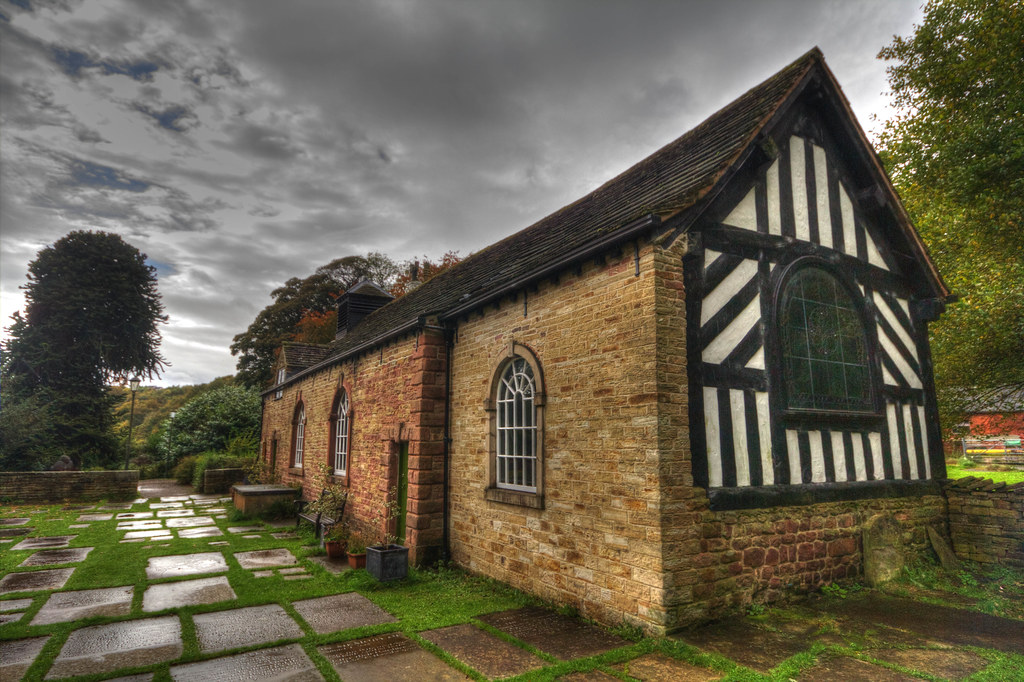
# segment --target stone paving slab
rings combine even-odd
[[[72,548],[64,549],[44,550],[36,552],[25,559],[18,567],[27,567],[76,563],[83,561],[94,548],[92,547],[86,547],[84,548]]]
[[[303,630],[287,612],[278,604],[248,607],[195,615],[193,618],[200,649],[204,653],[254,645],[284,639],[301,638],[304,634]]]
[[[306,559],[321,566],[330,573],[337,574],[353,569],[348,565],[347,559],[333,559],[326,556],[311,556]]]
[[[98,510],[121,511],[126,511],[131,509],[134,503],[112,503],[97,507]]]
[[[173,535],[169,529],[158,529],[129,531],[125,533],[124,540],[131,540],[144,541],[148,539],[157,540],[172,539]]]
[[[71,621],[93,616],[117,616],[130,614],[134,588],[130,586],[53,593],[32,620],[30,625],[41,625]]]
[[[888,649],[886,650],[869,650],[864,653],[872,658],[898,665],[911,669],[929,673],[937,677],[948,679],[957,680],[967,677],[987,667],[989,661],[969,651],[925,649]]]
[[[215,525],[214,520],[207,516],[194,516],[190,517],[172,518],[164,520],[168,528],[190,528]]]
[[[155,510],[177,509],[181,509],[185,505],[181,502],[158,502],[156,503],[152,503],[149,505],[150,509]]]
[[[647,682],[710,682],[721,679],[725,674],[693,665],[684,661],[677,660],[660,653],[650,653],[627,662],[623,669],[629,676]]]
[[[298,613],[317,634],[325,634],[357,627],[398,622],[396,618],[360,594],[354,592],[298,601],[292,604]]]
[[[489,678],[497,678],[513,676],[548,665],[543,659],[470,624],[463,624],[422,632],[421,636]]]
[[[16,640],[0,641],[0,680],[18,680],[22,677],[42,650],[49,638],[49,635]]]
[[[154,673],[143,673],[141,674],[114,678],[104,681],[107,682],[151,682],[154,677]]]
[[[233,534],[237,534],[248,533],[255,531],[260,531],[264,529],[260,526],[245,526],[241,527],[228,527],[228,531]]]
[[[0,625],[12,624],[21,620],[25,614],[23,613],[0,613]]]
[[[71,633],[47,674],[46,679],[98,673],[108,673],[122,668],[147,665],[175,659],[182,655],[181,625],[177,616],[169,615],[155,618],[140,619],[87,627],[76,630]]]
[[[37,549],[60,548],[68,547],[71,541],[77,537],[77,535],[70,535],[66,536],[45,536],[27,538],[10,548],[15,551],[20,550]]]
[[[192,509],[167,509],[163,510],[156,511],[156,518],[164,518],[187,517],[195,516],[195,511]]]
[[[621,678],[611,675],[600,670],[593,670],[585,672],[578,672],[557,678],[558,682],[620,682]]]
[[[99,513],[92,513],[88,514],[82,514],[78,516],[77,521],[84,522],[90,522],[107,521],[113,519],[113,514],[109,513],[105,514]]]
[[[194,553],[193,554],[152,557],[148,560],[146,571],[147,579],[153,579],[201,574],[226,572],[228,568],[223,555],[218,552]]]
[[[24,599],[5,600],[0,602],[0,613],[16,611],[22,611],[27,609],[33,604],[33,599],[29,598],[22,598]]]
[[[244,680],[248,682],[268,681],[309,682],[323,681],[322,676],[298,643],[285,646],[270,648],[194,663],[170,666],[170,677],[177,682],[208,682],[212,680]]]
[[[81,529],[90,527],[90,523],[82,523],[80,524],[69,524],[68,528],[71,529]]]
[[[158,584],[149,586],[144,592],[142,610],[146,612],[154,612],[170,608],[192,605],[209,604],[236,599],[237,598],[226,576],[213,577]]]
[[[525,607],[481,616],[480,620],[542,651],[562,660],[591,656],[626,645],[628,642],[597,627],[543,608]]]
[[[6,518],[0,518],[0,526],[19,526],[27,524],[31,519],[28,517],[8,517]]]
[[[22,528],[0,528],[0,538],[12,538],[26,535],[33,529],[30,527],[24,527]],[[5,542],[9,542],[11,540],[5,540]]]
[[[239,563],[242,568],[250,570],[294,565],[298,562],[296,558],[287,548],[279,548],[277,549],[259,550],[234,553],[234,557]]]
[[[169,502],[187,502],[191,500],[190,496],[186,495],[174,495],[170,496],[164,496],[160,497],[160,502],[166,503]]]
[[[129,512],[116,514],[115,519],[120,521],[123,520],[134,520],[151,519],[154,517],[154,513],[150,511],[146,511],[144,512]]]
[[[56,590],[63,587],[75,569],[70,567],[61,569],[51,569],[29,572],[10,573],[0,579],[0,595],[11,593],[44,590]]]
[[[809,648],[813,644],[811,640],[788,633],[765,630],[741,619],[715,622],[714,623],[681,633],[675,637],[702,650],[718,653],[740,664],[764,673],[775,667],[784,660]]]
[[[442,681],[469,680],[466,675],[448,665],[400,632],[394,632],[367,638],[321,646],[317,649],[331,664],[343,680],[358,680],[362,682],[419,682],[423,680]]]
[[[223,536],[223,532],[217,526],[205,526],[207,527],[189,528],[185,528],[177,530],[179,538],[186,538],[190,539],[210,537]]]
[[[116,530],[129,530],[133,531],[144,530],[165,530],[162,521],[158,519],[127,521],[119,522],[116,526]]]
[[[813,666],[803,671],[796,679],[800,682],[820,682],[824,680],[854,680],[858,682],[920,682],[920,678],[910,676],[899,672],[850,657],[839,656],[821,659]]]

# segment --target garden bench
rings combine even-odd
[[[302,520],[306,520],[314,525],[315,535],[322,538],[325,532],[341,521],[346,501],[343,497],[338,507],[336,514],[337,519],[327,515],[320,511],[306,511],[306,508],[309,503],[301,499],[295,501],[297,517],[296,520],[296,527],[297,529]],[[318,502],[323,499],[325,495],[329,494],[327,489],[322,489]]]

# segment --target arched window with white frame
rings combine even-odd
[[[501,488],[529,492],[537,492],[537,425],[535,400],[536,388],[533,370],[523,357],[516,356],[508,364],[499,381],[496,404],[497,412],[496,485]]]
[[[333,427],[333,469],[335,475],[343,476],[347,475],[348,467],[350,436],[350,430],[349,400],[347,392],[341,388],[335,402],[335,408],[332,415]]]
[[[300,468],[303,466],[303,459],[305,436],[306,415],[304,405],[301,401],[296,408],[293,423],[293,467]]]

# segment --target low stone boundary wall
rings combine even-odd
[[[241,468],[226,468],[224,469],[207,469],[204,473],[203,486],[201,492],[206,494],[227,493],[230,491],[232,485],[243,482],[245,475],[245,471]]]
[[[968,477],[948,481],[944,487],[948,503],[949,527],[954,550],[958,557],[982,563],[995,563],[1024,568],[1024,483],[1009,485],[975,477]]]
[[[0,472],[0,500],[25,503],[50,503],[75,500],[90,501],[104,499],[135,499],[138,494],[139,470],[122,471],[55,471],[33,472]]]

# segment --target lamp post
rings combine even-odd
[[[127,470],[129,462],[131,450],[131,442],[134,417],[134,408],[136,395],[141,383],[141,379],[138,375],[130,380],[129,384],[131,391],[131,402],[129,424],[129,432],[126,444],[126,455],[124,465],[124,470]]]

